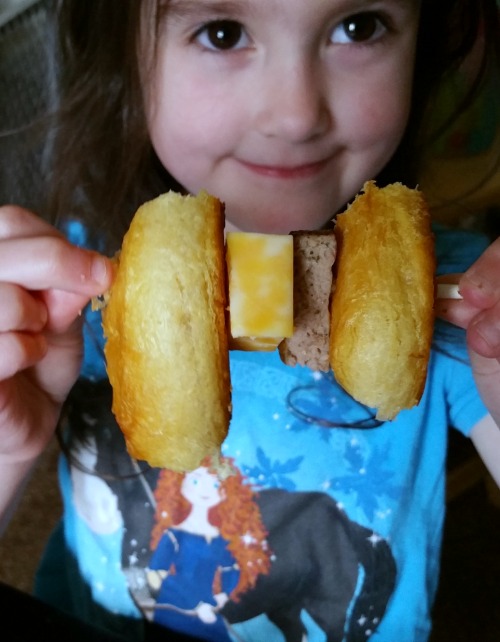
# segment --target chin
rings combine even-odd
[[[293,231],[321,229],[332,220],[336,210],[331,207],[325,207],[324,203],[315,204],[308,200],[304,206],[297,201],[290,203],[285,200],[279,204],[262,206],[262,204],[246,204],[244,209],[236,206],[231,206],[231,203],[226,201],[226,218],[234,226],[242,231],[275,234],[287,234]]]

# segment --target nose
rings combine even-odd
[[[332,121],[331,107],[328,99],[327,86],[323,81],[319,67],[311,63],[298,61],[292,64],[268,66],[263,72],[263,81],[260,86],[260,91],[257,96],[258,106],[256,117],[258,130],[266,137],[275,137],[294,143],[305,142],[321,136],[330,128]]]

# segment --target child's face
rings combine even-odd
[[[366,179],[373,178],[390,159],[401,139],[408,118],[419,13],[419,0],[170,0],[161,28],[154,85],[146,96],[150,133],[158,156],[172,176],[190,192],[205,189],[225,202],[228,224],[242,230],[280,233],[323,226],[360,188]]]

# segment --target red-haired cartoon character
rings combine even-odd
[[[192,472],[181,474],[166,470],[160,473],[155,493],[156,502],[155,523],[151,536],[152,554],[146,575],[150,587],[156,595],[153,620],[169,628],[183,631],[219,642],[230,639],[220,611],[229,600],[238,601],[238,595],[252,588],[260,575],[269,573],[271,563],[266,531],[252,490],[230,460],[222,458],[214,465],[206,459],[201,466]]]

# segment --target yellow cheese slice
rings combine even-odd
[[[232,338],[231,345],[232,349],[274,349],[282,338],[293,336],[293,239],[291,235],[273,235],[237,232],[228,232],[226,239],[226,258],[228,270],[230,334]]]

